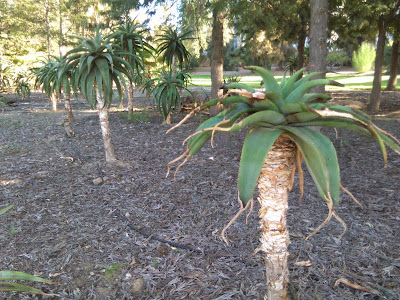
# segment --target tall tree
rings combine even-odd
[[[326,67],[327,45],[328,14],[328,0],[310,0],[311,11],[310,34],[309,66],[310,72],[321,72],[321,74],[317,75],[316,78],[325,78]],[[325,91],[325,86],[314,87],[314,92],[321,93]]]
[[[394,91],[396,87],[397,83],[398,67],[399,56],[400,34],[400,19],[396,21],[393,37],[393,41],[391,54],[390,71],[390,77],[387,84],[386,91]]]
[[[211,51],[211,80],[212,84],[211,91],[211,98],[216,98],[220,96],[221,91],[219,88],[223,83],[223,38],[224,16],[221,7],[215,7],[213,10],[213,23],[212,28]]]

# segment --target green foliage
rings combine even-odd
[[[373,69],[376,53],[374,46],[372,44],[364,42],[358,50],[353,52],[353,56],[352,60],[353,66],[358,72],[363,73],[373,70]]]
[[[139,123],[148,123],[150,122],[150,118],[149,114],[146,110],[142,110],[140,111],[131,111],[127,113],[122,113],[122,112],[119,114],[121,118],[128,120],[132,122]]]
[[[76,69],[73,83],[76,89],[79,89],[88,101],[92,108],[96,107],[98,100],[97,95],[104,102],[104,106],[108,107],[111,103],[113,96],[113,82],[117,89],[119,100],[122,98],[122,85],[126,88],[124,76],[133,81],[131,74],[135,73],[132,67],[122,56],[128,56],[138,58],[136,55],[125,51],[119,46],[115,44],[113,46],[110,42],[111,37],[103,38],[98,30],[95,36],[87,38],[80,36],[74,36],[82,41],[80,44],[66,54],[65,63],[62,73],[69,69]]]
[[[235,83],[239,83],[241,80],[243,78],[238,75],[231,75],[229,76],[225,76],[223,80],[224,82],[224,84]]]
[[[10,67],[0,63],[0,91],[5,91],[11,87],[11,71]]]
[[[190,54],[186,48],[183,43],[184,40],[193,39],[190,37],[193,31],[189,29],[184,29],[180,32],[172,27],[167,27],[163,32],[163,34],[159,35],[157,41],[161,43],[157,46],[157,52],[160,56],[162,54],[163,63],[166,63],[169,68],[173,68],[175,64],[178,64],[181,70],[185,64],[189,62]]]
[[[239,196],[244,205],[252,198],[262,166],[268,154],[270,148],[280,135],[286,135],[295,143],[305,160],[309,171],[318,189],[321,198],[329,204],[337,205],[339,201],[340,177],[337,156],[333,145],[329,139],[320,132],[312,130],[309,126],[318,126],[349,129],[376,140],[381,148],[386,166],[387,160],[386,146],[400,154],[400,141],[374,125],[368,116],[360,112],[346,107],[314,102],[317,99],[330,99],[328,95],[322,94],[308,93],[311,88],[321,85],[340,85],[336,82],[326,79],[312,79],[320,72],[311,73],[299,79],[305,68],[298,71],[291,77],[282,81],[280,85],[270,72],[260,67],[246,67],[262,77],[266,92],[257,92],[252,88],[242,84],[234,83],[223,87],[229,91],[223,98],[212,100],[202,105],[188,116],[215,105],[222,105],[225,109],[216,116],[204,121],[190,137],[187,149],[184,154],[174,161],[185,158],[184,162],[179,166],[177,170],[202,148],[205,143],[214,135],[219,132],[234,132],[249,127],[242,151],[238,179]]]
[[[190,78],[189,74],[184,70],[182,70],[176,73],[171,70],[162,69],[160,73],[158,78],[153,79],[156,83],[155,87],[153,88],[152,93],[154,97],[155,103],[159,111],[165,120],[167,119],[168,115],[172,114],[171,119],[181,110],[181,103],[180,90],[185,90],[191,93],[187,88],[187,83]]]
[[[14,84],[15,86],[16,93],[21,97],[23,101],[29,100],[31,92],[30,85],[28,81],[29,79],[27,75],[25,74],[18,74]]]
[[[327,55],[327,64],[331,66],[346,66],[350,65],[351,61],[350,57],[348,57],[345,53],[339,52],[332,52]]]
[[[43,66],[33,69],[32,68],[32,72],[35,76],[35,86],[39,88],[40,86],[49,98],[57,91],[57,87],[58,73],[59,63],[60,63],[58,58],[54,56],[48,59],[39,61],[39,62]]]
[[[291,56],[286,60],[285,72],[289,72],[290,75],[293,75],[294,72],[297,68],[297,56],[296,54]]]

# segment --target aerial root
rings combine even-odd
[[[193,156],[189,155],[188,155],[183,162],[179,165],[178,166],[175,171],[174,174],[174,180],[176,180],[176,177],[177,173],[181,167],[187,163],[191,158]]]
[[[333,214],[333,215],[338,222],[342,225],[344,229],[342,233],[339,237],[340,240],[344,235],[347,232],[348,228],[346,224],[339,216],[336,212],[335,210]]]
[[[362,204],[357,200],[353,194],[342,185],[340,186],[342,190],[350,196],[352,200],[362,208],[363,208]]]
[[[250,199],[244,208],[242,208],[239,211],[230,221],[223,229],[221,232],[221,236],[224,242],[228,245],[229,245],[229,242],[227,238],[226,237],[226,232],[229,227],[236,221],[238,217],[250,207],[251,208],[250,213],[253,208],[253,199]]]
[[[311,234],[306,237],[306,241],[307,240],[321,230],[321,228],[327,224],[331,219],[334,214],[333,205],[333,201],[330,195],[329,193],[327,198],[326,196],[327,205],[329,210],[328,215],[324,222],[323,222],[319,225],[317,229],[314,230]]]
[[[176,162],[182,159],[189,153],[189,149],[188,149],[178,157],[171,161],[167,164],[167,172],[166,177],[170,176],[169,175],[170,170],[170,166]]]
[[[200,111],[200,107],[198,107],[194,109],[188,114],[178,123],[171,128],[166,132],[167,134],[173,130],[180,126],[184,123],[191,117],[195,114]]]

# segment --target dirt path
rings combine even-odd
[[[62,112],[52,113],[38,94],[29,103],[0,113],[0,207],[14,203],[14,208],[0,218],[0,269],[21,270],[58,281],[59,286],[38,285],[47,291],[59,294],[62,299],[262,299],[265,285],[262,253],[252,254],[259,244],[257,212],[252,214],[246,226],[243,215],[228,231],[230,247],[221,242],[220,233],[239,208],[236,196],[236,178],[244,133],[216,136],[214,149],[206,147],[174,177],[165,178],[166,164],[184,150],[181,143],[205,117],[200,115],[171,134],[166,135],[167,126],[160,124],[160,118],[151,111],[147,112],[150,123],[130,122],[120,117],[118,112],[111,112],[112,137],[117,157],[125,163],[112,166],[105,164],[97,115],[83,103],[74,102],[76,121],[73,125],[75,137],[66,138],[61,122]],[[291,196],[288,221],[291,235],[289,266],[290,276],[289,292],[293,299],[398,299],[400,295],[400,260],[399,256],[400,230],[400,157],[392,152],[388,152],[389,164],[385,170],[378,146],[365,138],[340,130],[336,139],[334,130],[324,131],[336,145],[341,168],[343,185],[364,205],[360,208],[344,193],[338,212],[348,226],[347,232],[341,240],[342,226],[334,220],[310,240],[304,240],[326,217],[327,209],[307,174],[304,199],[298,202],[299,190],[296,182]],[[199,250],[207,255],[169,246],[146,237],[134,230],[133,226],[152,235]],[[376,117],[378,125],[400,138],[399,118]],[[384,109],[386,115],[400,109],[394,94],[387,94]],[[366,287],[370,292],[353,289],[343,284],[334,285],[342,277]],[[0,293],[0,299],[37,299],[31,296]],[[362,93],[338,93],[337,97],[349,96],[366,101]],[[93,180],[101,176],[106,182],[95,186]],[[148,100],[141,100],[145,107]]]

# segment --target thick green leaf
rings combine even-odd
[[[266,91],[272,90],[277,92],[280,93],[280,89],[279,85],[274,77],[271,72],[261,67],[255,66],[250,66],[245,68],[251,70],[257,74],[262,77]]]
[[[308,128],[296,128],[288,126],[278,126],[287,132],[288,136],[294,141],[300,150],[306,163],[308,169],[317,187],[322,199],[326,200],[331,198],[335,206],[339,203],[340,183],[340,174],[338,161],[335,149],[331,141],[324,135],[318,132]]]
[[[278,129],[254,128],[247,133],[242,150],[238,178],[238,184],[239,196],[244,205],[253,197],[254,191],[264,162],[271,147],[283,132],[283,130]]]
[[[0,215],[4,214],[5,213],[11,209],[12,209],[14,205],[10,205],[6,207],[5,208],[0,210]]]

